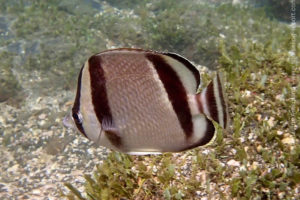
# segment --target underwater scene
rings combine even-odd
[[[258,199],[300,199],[300,38],[300,0],[105,0],[51,0],[47,1],[31,0],[0,0],[0,199],[78,199],[82,200],[131,199]],[[119,64],[131,67],[137,65],[150,74],[145,80],[150,83],[147,87],[134,80],[141,71],[130,71],[130,81],[123,81],[122,70],[108,71]],[[184,136],[190,127],[201,130],[201,142],[185,144]],[[119,85],[109,84],[114,78],[114,73],[122,73],[116,79],[121,80]],[[192,83],[195,93],[184,98]],[[128,132],[122,135],[121,121]],[[75,128],[71,129],[65,116],[69,116],[69,120]],[[159,71],[161,66],[166,67],[170,71]],[[104,70],[92,67],[98,63]],[[137,121],[129,121],[136,116],[140,116]],[[135,150],[145,151],[136,156]],[[100,113],[103,107],[107,108],[106,113]],[[156,131],[146,134],[146,129]],[[194,139],[197,135],[185,135]],[[164,138],[155,137],[156,132]],[[123,144],[127,144],[127,149],[121,148]],[[106,114],[112,116],[105,121]],[[144,106],[145,102],[154,107]],[[97,93],[101,88],[105,93]],[[94,99],[95,94],[101,102]],[[156,125],[152,130],[149,125]],[[198,117],[194,118],[195,111]]]

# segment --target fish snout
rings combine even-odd
[[[71,112],[65,116],[63,120],[63,124],[66,128],[75,129],[74,121],[73,120],[71,114]]]

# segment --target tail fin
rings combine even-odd
[[[204,114],[218,123],[219,123],[221,127],[225,129],[228,127],[229,121],[228,111],[227,104],[224,91],[224,85],[222,81],[222,77],[220,73],[218,72],[216,76],[214,78],[204,90],[199,94],[198,95],[198,101],[201,106],[202,110]]]

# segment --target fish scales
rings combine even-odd
[[[150,54],[152,55],[147,55],[147,57],[152,63],[154,67],[159,75],[159,77],[165,88],[169,99],[177,116],[186,136],[190,137],[193,132],[192,118],[187,99],[187,92],[184,87],[183,84],[178,76],[176,72],[162,57],[154,55]]]
[[[228,114],[223,85],[219,73],[200,94],[195,94],[200,83],[200,74],[193,64],[186,59],[176,54],[170,53],[162,53],[138,49],[112,49],[91,56],[80,71],[76,96],[71,114],[64,119],[64,124],[68,127],[74,127],[88,138],[100,145],[119,151],[127,153],[147,154],[159,152],[176,152],[186,150],[209,143],[215,135],[215,130],[212,120],[216,121],[225,129],[228,125]]]
[[[111,53],[101,55],[102,60],[102,65],[104,69],[106,77],[110,77],[107,81],[107,93],[111,110],[113,114],[116,125],[119,129],[120,133],[124,139],[123,147],[130,146],[132,151],[149,150],[155,146],[159,149],[174,147],[176,148],[181,147],[184,137],[184,133],[178,121],[177,115],[173,110],[172,106],[169,101],[166,91],[151,63],[147,61],[144,53],[140,52],[125,52],[119,55],[119,52]]]

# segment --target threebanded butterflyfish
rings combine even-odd
[[[115,150],[131,154],[148,154],[162,152],[179,152],[207,144],[214,138],[215,130],[212,120],[218,123],[222,128],[226,129],[228,122],[227,106],[221,77],[218,72],[215,77],[201,93],[196,93],[200,82],[200,73],[192,63],[180,55],[172,53],[164,53],[139,49],[122,48],[109,50],[91,56],[81,68],[78,79],[77,92],[71,114],[64,119],[64,124],[68,127],[73,127],[83,134],[82,135],[100,145]]]

